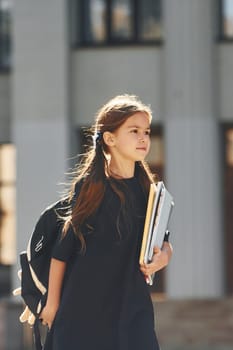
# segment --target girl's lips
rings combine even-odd
[[[141,150],[146,151],[146,148],[144,147],[139,147],[141,148],[137,148],[137,150]]]

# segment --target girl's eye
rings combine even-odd
[[[138,129],[133,129],[129,132],[137,134],[139,131]],[[150,130],[147,130],[143,133],[146,135],[150,135]]]

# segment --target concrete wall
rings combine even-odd
[[[219,117],[221,121],[233,123],[233,100],[232,96],[233,88],[233,43],[227,44],[218,44],[218,50],[216,59],[218,64],[218,71],[216,72],[218,84],[218,93],[219,93],[217,98],[219,102]]]
[[[154,112],[154,122],[162,122],[164,114],[164,72],[163,47],[156,47],[152,48],[142,47],[143,48],[136,47],[132,48],[119,48],[83,49],[77,50],[72,53],[71,95],[72,107],[72,117],[75,125],[89,124],[93,122],[93,117],[100,105],[113,96],[120,93],[133,93],[139,95],[144,102],[150,103]],[[217,68],[214,72],[214,79],[217,84],[216,103],[216,113],[219,120],[226,122],[233,122],[233,101],[232,97],[233,85],[233,45],[229,44],[221,44],[216,42],[215,58],[214,59]]]
[[[161,49],[158,47],[135,47],[131,48],[120,48],[82,49],[73,52],[72,57],[71,93],[72,109],[72,116],[75,125],[87,125],[92,123],[95,114],[102,104],[116,95],[126,93],[139,95],[143,102],[150,104],[154,113],[154,122],[161,121],[163,110],[163,63],[161,60]]]
[[[164,23],[166,42],[164,49],[165,75],[165,118],[164,122],[165,140],[165,163],[166,183],[170,191],[174,194],[175,206],[171,229],[173,233],[174,251],[173,259],[169,265],[167,277],[167,290],[170,297],[181,298],[210,298],[222,296],[224,292],[224,254],[223,245],[224,241],[222,219],[222,189],[220,175],[220,165],[218,119],[216,108],[217,103],[215,99],[217,84],[215,74],[217,68],[215,59],[216,49],[213,39],[213,13],[210,0],[203,1],[199,0],[194,1],[164,0],[164,10],[165,16]]]

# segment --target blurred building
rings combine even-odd
[[[68,0],[33,1],[29,0],[0,0],[0,264],[0,287],[2,295],[11,289],[9,275],[12,275],[13,287],[18,285],[16,273],[19,252],[25,249],[29,236],[40,213],[47,205],[58,198],[63,188],[60,184],[67,180],[65,174],[75,162],[75,157],[82,149],[83,127],[91,125],[97,109],[111,97],[124,93],[136,94],[146,103],[151,104],[154,115],[152,130],[152,147],[148,160],[153,168],[165,181],[175,200],[175,208],[171,224],[172,238],[175,252],[171,264],[161,276],[161,282],[153,288],[172,298],[191,298],[222,297],[233,293],[232,275],[233,271],[233,214],[233,1],[229,0],[145,0],[141,1],[113,0]]]

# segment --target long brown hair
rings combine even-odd
[[[150,107],[144,104],[134,95],[119,95],[109,101],[98,111],[93,129],[94,133],[93,139],[93,143],[86,152],[76,170],[76,174],[73,179],[70,194],[70,201],[75,194],[75,189],[77,184],[82,183],[81,188],[75,201],[72,208],[71,215],[66,219],[63,231],[64,236],[71,224],[81,242],[81,249],[85,251],[85,241],[81,231],[82,224],[97,210],[104,196],[105,190],[106,177],[109,177],[109,182],[113,190],[118,196],[122,204],[125,198],[123,193],[116,184],[117,181],[111,180],[111,175],[109,170],[107,157],[108,149],[103,139],[103,133],[107,131],[114,132],[131,116],[138,112],[143,112],[147,114],[151,123],[152,115]],[[136,162],[135,176],[137,176],[145,192],[148,193],[150,183],[153,183],[153,176],[145,161]]]

